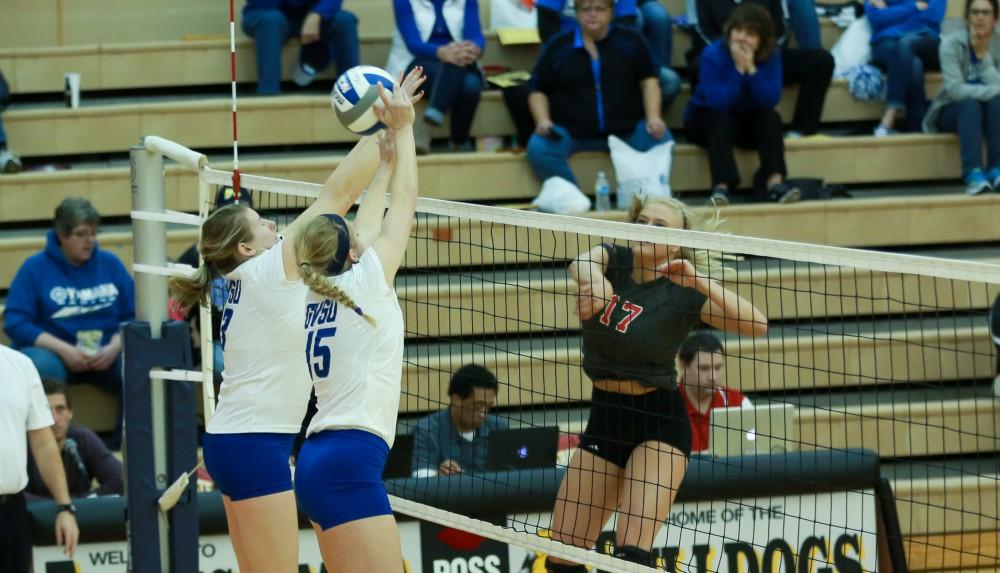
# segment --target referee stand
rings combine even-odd
[[[140,145],[130,148],[133,218],[136,307],[136,320],[123,326],[122,333],[124,362],[123,393],[125,429],[123,447],[125,471],[126,516],[130,570],[139,572],[188,573],[198,570],[198,539],[199,533],[196,479],[188,485],[176,506],[166,512],[159,510],[158,499],[174,480],[197,465],[197,433],[196,394],[188,372],[193,366],[189,329],[184,321],[167,321],[166,223],[155,219],[156,214],[165,214],[163,156]],[[148,269],[162,269],[166,272],[153,272]]]

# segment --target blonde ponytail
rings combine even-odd
[[[303,262],[299,264],[299,274],[305,284],[310,290],[319,295],[330,299],[350,309],[360,316],[373,327],[377,326],[374,318],[365,314],[345,292],[331,282],[322,272],[318,271],[309,262]]]
[[[192,276],[173,276],[169,281],[169,289],[173,292],[173,297],[181,306],[185,313],[194,306],[206,303],[211,288],[212,274],[206,263],[198,268]]]

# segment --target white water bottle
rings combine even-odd
[[[606,175],[603,171],[599,171],[597,175],[594,188],[596,203],[596,211],[608,211],[611,209],[610,186]]]

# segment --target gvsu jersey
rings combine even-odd
[[[217,409],[208,426],[208,432],[213,434],[258,432],[298,433],[305,412],[310,390],[310,379],[302,359],[305,337],[302,327],[307,289],[300,280],[290,281],[285,278],[281,241],[274,247],[244,263],[227,276],[227,291],[221,319],[220,336],[224,349],[225,365]]]
[[[374,249],[369,248],[350,270],[330,280],[348,295],[366,315],[375,319],[376,325],[371,325],[351,309],[309,291],[305,317],[306,348],[305,361],[315,386],[318,410],[308,429],[308,434],[330,429],[361,429],[382,437],[391,448],[394,439],[399,403],[404,343],[404,320],[395,292],[385,281],[383,267]]]

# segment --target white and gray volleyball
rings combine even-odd
[[[383,105],[378,94],[377,84],[381,84],[391,92],[394,86],[393,78],[389,73],[378,67],[367,65],[360,65],[349,69],[339,76],[334,85],[331,96],[331,103],[338,119],[349,131],[362,135],[371,135],[384,127],[371,108]]]

